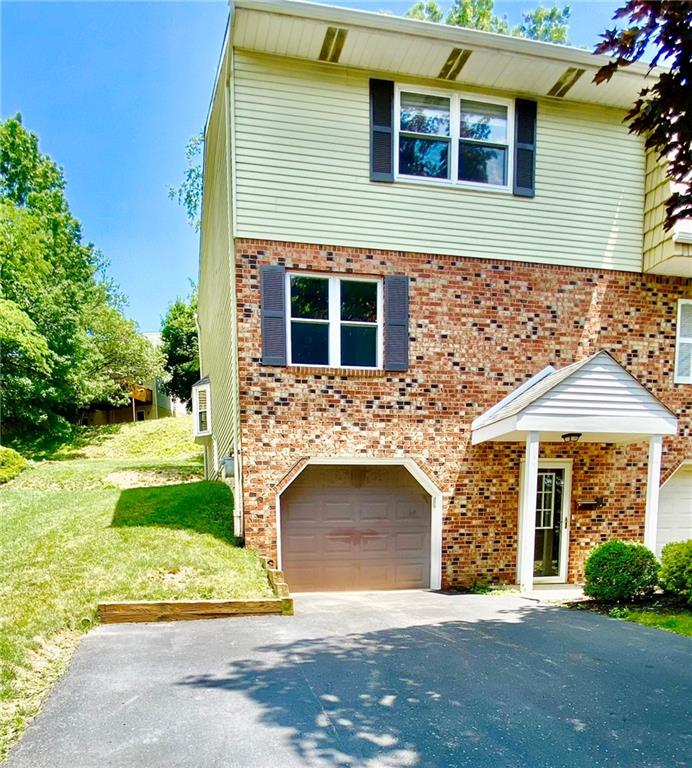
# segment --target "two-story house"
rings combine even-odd
[[[206,474],[234,483],[234,532],[275,562],[293,590],[469,586],[478,577],[530,586],[536,581],[579,581],[590,549],[616,535],[658,548],[665,540],[690,537],[692,502],[692,232],[665,232],[661,222],[668,181],[622,121],[648,70],[636,64],[599,87],[591,79],[602,61],[583,50],[378,14],[286,0],[237,0],[233,7],[206,128],[199,303],[202,376],[194,391],[196,434],[205,445]]]

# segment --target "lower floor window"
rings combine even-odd
[[[380,279],[344,277],[288,273],[287,278],[289,364],[340,367],[376,368],[381,366],[382,326],[381,318],[382,292]]]

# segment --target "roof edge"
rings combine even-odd
[[[243,9],[316,20],[331,21],[392,32],[426,37],[493,50],[501,50],[517,54],[597,68],[612,61],[610,57],[572,46],[534,40],[404,17],[299,0],[234,0],[233,5],[236,10]],[[642,77],[652,72],[650,64],[636,62],[619,71],[619,75]],[[658,67],[652,71],[659,72],[664,68]]]

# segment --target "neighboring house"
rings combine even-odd
[[[120,407],[113,407],[108,404],[93,407],[84,418],[84,423],[91,426],[136,421],[146,421],[165,417],[186,415],[186,406],[177,398],[171,398],[166,392],[164,384],[159,378],[137,386],[133,387],[128,404]],[[153,346],[158,347],[162,345],[161,334],[157,332],[147,332],[142,334]]]
[[[325,589],[470,586],[477,577],[519,583],[528,590],[535,581],[580,581],[589,550],[611,536],[657,544],[690,535],[692,379],[692,259],[689,229],[667,234],[660,225],[666,180],[646,158],[642,141],[622,123],[648,68],[635,64],[598,88],[591,78],[602,61],[582,50],[383,15],[285,0],[236,0],[206,126],[199,303],[202,382],[192,390],[197,437],[205,446],[206,476],[233,479],[235,532],[282,567],[292,589]]]

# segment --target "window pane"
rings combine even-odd
[[[371,282],[340,280],[341,290],[341,321],[377,322],[377,283]]]
[[[496,143],[507,143],[507,108],[503,106],[472,101],[462,100],[461,105],[461,116],[460,137]]]
[[[199,411],[198,416],[198,430],[200,433],[208,431],[207,411]]]
[[[328,328],[328,323],[311,323],[291,322],[291,363],[296,364],[328,365],[329,361]]]
[[[401,136],[400,140],[399,157],[399,173],[409,175],[437,178],[448,178],[448,143],[444,141],[439,141],[424,139],[414,139]]]
[[[291,276],[291,316],[297,318],[322,319],[328,319],[328,280],[324,278],[297,276]]]
[[[450,103],[449,98],[411,93],[401,93],[400,118],[400,130],[404,131],[445,136],[450,136],[450,119],[449,115]]]
[[[459,180],[478,182],[499,185],[506,185],[507,150],[503,148],[492,148],[460,142],[459,157]]]
[[[341,325],[341,364],[344,366],[377,367],[377,328],[373,326],[353,326]]]

